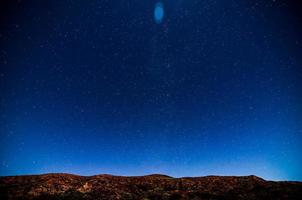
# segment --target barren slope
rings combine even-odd
[[[104,199],[171,199],[203,199],[207,200],[222,199],[253,199],[257,200],[284,199],[302,199],[302,182],[277,182],[267,181],[255,176],[238,177],[230,176],[229,177],[217,176],[198,177],[192,178],[174,178],[160,174],[137,177],[126,177],[107,175],[85,176],[79,176],[67,174],[46,174],[44,175],[20,176],[0,177],[0,199],[36,199],[34,200],[43,199],[87,199],[91,200]]]

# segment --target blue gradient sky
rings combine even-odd
[[[8,1],[1,6],[0,47],[0,143],[0,175],[32,174],[54,172],[63,172],[87,175],[107,173],[122,175],[140,175],[154,173],[162,173],[174,176],[235,175],[255,175],[274,180],[302,180],[302,127],[301,120],[302,62],[301,13],[297,4],[282,0],[273,1],[245,0],[162,1],[165,15],[160,24],[154,20],[154,9],[157,1],[94,0],[87,2],[77,0],[43,1],[28,0],[24,1]]]

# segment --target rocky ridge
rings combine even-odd
[[[216,176],[194,177],[175,178],[164,175],[156,174],[144,176],[136,176],[130,177],[106,175],[84,176],[80,176],[69,174],[46,174],[42,175],[16,176],[0,177],[0,199],[16,200],[17,199],[29,200],[56,199],[72,200],[81,199],[89,200],[126,199],[142,199],[146,200],[157,199],[171,199],[175,200],[179,199],[210,200],[233,200],[237,199],[254,200],[269,200],[271,199],[278,200],[288,199],[293,200],[302,198],[302,182],[279,182],[267,181],[256,176],[243,176],[239,177],[233,176]]]

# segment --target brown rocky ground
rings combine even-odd
[[[302,199],[302,182],[279,182],[267,181],[255,176],[247,176],[237,177],[231,176],[227,177],[221,176],[212,176],[189,178],[174,178],[163,175],[154,175],[135,177],[126,177],[106,175],[86,176],[79,176],[67,174],[47,174],[43,175],[21,176],[0,177],[0,200],[10,199],[13,200],[17,199],[30,200],[55,199],[70,200],[85,199],[89,200],[118,199],[138,199],[142,200],[161,199],[171,199],[175,200],[179,199],[210,200],[234,200],[238,199],[253,200],[271,200],[269,199],[280,200],[287,199],[289,200]]]

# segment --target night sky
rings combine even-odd
[[[254,175],[273,180],[302,180],[302,6],[294,1],[282,0],[126,0],[44,0],[8,0],[0,2],[0,175],[36,174],[54,172],[62,172],[89,175],[108,173],[118,175],[143,175],[153,173],[162,173],[173,176],[236,175]]]

